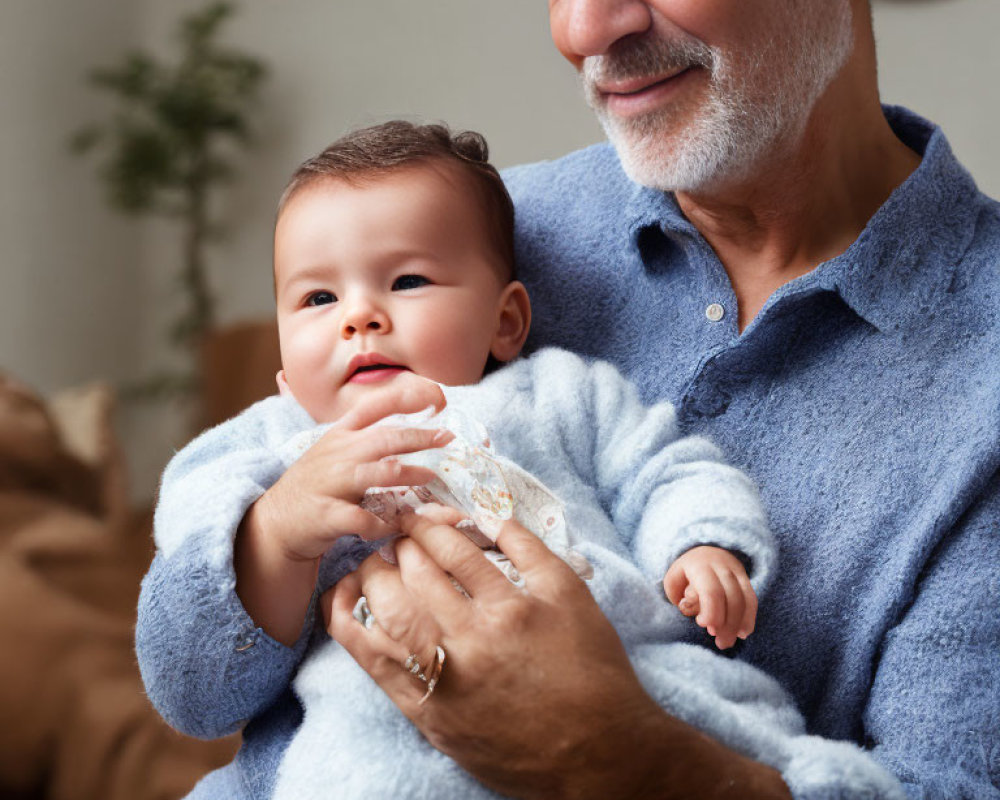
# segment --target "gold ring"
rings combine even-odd
[[[422,672],[422,668],[416,654],[411,652],[407,657],[402,664],[404,669],[412,674],[417,676],[422,680],[426,680]]]
[[[436,647],[434,660],[430,672],[430,677],[426,678],[427,688],[425,693],[418,702],[418,705],[423,705],[428,699],[434,691],[439,682],[443,669],[446,658],[446,654],[444,649],[440,644]],[[422,674],[420,679],[425,679]]]

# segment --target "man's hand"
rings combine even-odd
[[[279,641],[291,645],[298,638],[315,583],[320,557],[343,535],[357,535],[373,540],[396,532],[358,504],[369,487],[425,484],[434,474],[425,468],[402,465],[394,456],[444,445],[454,437],[449,431],[370,426],[390,414],[417,412],[432,405],[439,409],[446,403],[438,385],[417,375],[403,374],[379,392],[373,392],[364,403],[339,419],[326,434],[283,474],[249,509],[237,533],[234,554],[238,596],[255,623]]]
[[[506,524],[497,541],[526,581],[524,590],[513,586],[464,535],[451,526],[455,518],[432,513],[407,517],[402,526],[410,538],[397,543],[398,570],[373,557],[323,597],[328,629],[432,743],[487,785],[508,796],[554,800],[561,798],[788,798],[787,790],[776,771],[747,760],[663,712],[644,691],[614,630],[593,599],[585,584],[537,538],[513,522]],[[424,705],[418,704],[427,687],[400,664],[412,652],[426,666],[439,643],[448,654],[439,685]],[[352,618],[351,611],[363,593],[377,622],[369,631]],[[452,577],[466,590],[457,592]]]
[[[712,546],[699,546],[684,552],[669,568],[663,581],[664,590],[669,600],[685,615],[691,617],[713,637],[719,649],[728,649],[739,639],[745,639],[754,629],[758,602],[743,564],[730,551]]]

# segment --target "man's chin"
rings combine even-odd
[[[630,120],[626,126],[614,120],[602,121],[607,137],[615,149],[624,172],[633,182],[659,191],[693,193],[706,192],[740,179],[751,171],[759,159],[760,142],[741,141],[740,135],[723,119],[692,119],[682,122],[661,117],[657,119]]]
[[[679,154],[664,142],[651,143],[643,140],[638,141],[622,135],[609,135],[609,139],[614,147],[624,172],[630,180],[643,186],[665,192],[685,191],[697,188],[709,177],[702,174],[692,174],[693,172],[702,173],[704,169],[692,170],[684,154]]]
[[[608,139],[617,153],[621,166],[630,180],[646,187],[668,192],[688,190],[697,187],[704,177],[704,159],[695,159],[681,141],[686,138],[690,141],[687,125],[678,122],[673,114],[667,119],[661,112],[621,120],[602,110],[598,117]]]

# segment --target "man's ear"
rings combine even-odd
[[[497,327],[491,346],[491,355],[500,362],[509,362],[518,355],[528,334],[531,320],[531,307],[527,292],[523,284],[518,281],[512,281],[504,289],[498,301],[497,312]]]
[[[283,369],[276,372],[276,382],[279,394],[285,397],[289,397],[293,396],[285,378]]]

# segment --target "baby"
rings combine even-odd
[[[529,297],[513,273],[511,203],[478,135],[395,122],[352,133],[300,167],[281,200],[275,234],[275,285],[283,370],[277,375],[280,393],[198,438],[174,458],[164,475],[155,525],[157,554],[142,588],[136,647],[149,696],[170,724],[197,736],[217,736],[244,727],[244,745],[233,764],[203,779],[190,797],[495,797],[428,744],[324,629],[314,624],[316,597],[362,561],[393,528],[360,505],[369,488],[426,484],[435,474],[406,455],[448,447],[455,434],[443,427],[373,425],[390,414],[436,405],[484,424],[496,452],[528,470],[557,498],[575,549],[592,567],[591,591],[620,634],[645,687],[667,710],[738,750],[781,770],[790,787],[863,787],[874,797],[891,796],[892,781],[855,748],[803,736],[802,721],[781,689],[761,672],[680,641],[691,638],[690,623],[664,599],[663,592],[725,648],[751,633],[757,608],[752,582],[762,588],[774,562],[773,547],[753,485],[704,440],[681,436],[670,404],[643,407],[634,389],[613,368],[552,349],[516,361],[530,324]]]

